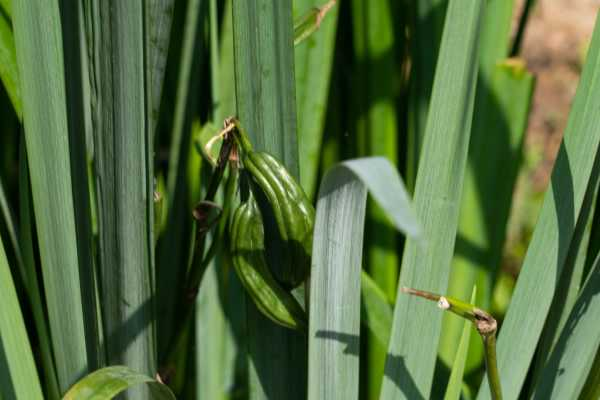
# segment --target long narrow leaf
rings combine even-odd
[[[98,247],[102,311],[107,362],[111,364],[124,364],[146,374],[154,375],[156,371],[153,314],[153,284],[154,274],[151,267],[152,229],[152,178],[149,155],[151,137],[146,124],[145,71],[144,46],[145,41],[143,17],[144,2],[140,0],[127,1],[90,1],[87,11],[89,47],[92,82],[92,116],[94,135],[96,184],[99,234]]]
[[[358,399],[360,323],[360,297],[355,295],[360,291],[361,280],[362,244],[367,189],[371,193],[392,220],[395,227],[415,239],[422,230],[413,211],[404,186],[395,169],[384,158],[365,158],[345,162],[329,171],[324,179],[319,192],[313,244],[313,257],[312,261],[309,336],[309,399]]]
[[[399,285],[437,292],[446,292],[458,221],[459,204],[468,148],[477,73],[477,56],[479,28],[485,3],[451,0],[449,3],[421,156],[414,197],[417,213],[424,226],[425,245],[409,239],[405,249]],[[387,359],[381,399],[417,398],[429,398],[442,320],[442,315],[427,305],[414,300],[411,296],[399,296],[396,303],[391,339]]]
[[[420,152],[423,141],[432,89],[436,63],[444,25],[444,21],[448,0],[420,0],[414,3],[412,21],[414,31],[413,42],[411,48],[411,60],[412,64],[410,82],[408,105],[407,162],[407,187],[413,192],[416,178]]]
[[[456,352],[456,356],[452,368],[445,395],[443,400],[459,400],[461,391],[463,384],[463,379],[466,361],[469,348],[469,344],[471,333],[473,329],[472,322],[467,319],[463,320],[463,327],[458,348]],[[476,297],[476,286],[472,293],[470,304],[474,304]],[[454,317],[458,318],[455,314]]]
[[[12,31],[9,23],[0,11],[0,78],[6,90],[18,117],[21,118],[21,97],[20,93],[18,71],[16,57],[15,45]]]
[[[309,197],[313,196],[317,182],[317,176],[322,139],[333,59],[339,6],[334,1],[328,3],[330,9],[320,22],[319,29],[295,48],[295,58],[296,98],[298,118],[298,140],[300,159],[300,182]],[[311,7],[320,4],[315,4],[315,0],[296,0],[293,7],[299,13],[303,13]]]
[[[598,321],[600,317],[600,266],[600,258],[597,258],[589,278],[586,282],[566,324],[542,374],[540,382],[533,397],[535,399],[573,399],[578,398],[594,361],[595,355],[600,346],[600,325]]]
[[[46,316],[46,311],[42,299],[42,293],[37,272],[34,249],[34,230],[33,221],[32,198],[24,137],[21,138],[19,157],[19,240],[23,265],[22,272],[28,299],[31,305],[36,332],[39,342],[42,371],[44,378],[46,396],[51,399],[58,399],[60,395],[55,367],[49,328]]]
[[[0,397],[7,400],[26,399],[36,400],[43,399],[35,364],[26,329],[21,312],[17,295],[1,240],[0,241],[0,304],[2,304],[2,311],[0,315]]]
[[[495,61],[480,60],[480,72],[473,121],[473,136],[471,141],[462,199],[457,243],[447,295],[467,300],[474,283],[479,288],[476,303],[484,308],[489,308],[491,300],[493,281],[501,262],[508,218],[511,207],[513,191],[520,162],[525,131],[533,92],[534,80],[521,60],[499,60],[505,56],[502,52],[497,52]],[[444,334],[440,343],[440,356],[449,366],[453,365],[453,357],[462,329],[462,322],[446,315],[444,319]],[[473,335],[467,371],[480,367],[483,360],[483,346],[480,338]],[[505,10],[505,25],[510,26],[510,12]],[[497,13],[487,13],[487,20],[494,20],[498,17]],[[503,0],[488,3],[497,7],[499,3],[510,4]],[[495,42],[488,38],[489,46],[495,46]],[[487,57],[492,59],[495,55],[488,51]]]
[[[498,361],[502,387],[506,398],[510,399],[518,397],[533,355],[564,264],[586,194],[593,190],[589,188],[591,177],[600,173],[598,152],[600,140],[600,133],[597,110],[600,106],[600,27],[597,22],[586,63],[573,104],[563,141],[555,163],[550,186],[547,191],[538,221],[498,340]],[[490,398],[487,380],[481,387],[478,399]]]
[[[15,39],[23,103],[23,115],[38,239],[51,334],[60,389],[64,391],[80,376],[86,372],[88,364],[82,306],[82,299],[79,268],[69,152],[69,146],[61,27],[58,1],[33,0],[15,3],[14,18]]]
[[[167,179],[168,222],[160,248],[157,275],[157,295],[162,300],[158,303],[159,327],[159,354],[162,358],[164,351],[171,340],[175,306],[181,295],[179,289],[183,277],[187,270],[187,258],[190,245],[188,239],[191,228],[190,210],[184,206],[187,196],[186,176],[188,163],[188,151],[191,144],[191,118],[192,94],[198,80],[191,74],[198,62],[198,41],[201,18],[206,5],[204,0],[191,0],[186,4],[186,9],[181,56],[179,66],[173,125],[171,136],[169,159],[170,166]]]
[[[268,0],[234,0],[233,5],[233,19],[235,75],[235,93],[237,113],[239,119],[249,133],[256,149],[268,151],[282,161],[293,176],[298,177],[298,145],[296,129],[296,111],[294,81],[293,21],[291,0],[272,1]],[[275,325],[258,311],[252,301],[246,301],[247,315],[249,366],[249,398],[253,400],[271,398],[306,399],[306,338],[301,334]]]

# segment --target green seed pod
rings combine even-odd
[[[313,231],[315,215],[315,210],[302,188],[279,161],[267,153],[250,151],[244,153],[243,163],[256,185],[252,185],[258,200],[262,197],[267,199],[270,210],[264,210],[263,203],[259,202],[261,213],[272,213],[277,225],[277,233],[266,229],[265,240],[269,245],[267,251],[275,249],[277,256],[268,258],[282,260],[278,265],[271,265],[274,276],[281,284],[289,288],[294,288],[301,284],[308,277],[310,270]],[[256,193],[258,188],[260,193]]]
[[[232,217],[231,230],[231,250],[233,265],[242,283],[259,310],[266,316],[275,322],[288,328],[306,330],[307,326],[306,314],[295,298],[283,288],[279,284],[274,278],[267,265],[265,257],[263,224],[261,214],[251,193],[247,200],[238,207]]]

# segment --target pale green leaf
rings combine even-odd
[[[313,257],[312,261],[309,336],[309,399],[358,399],[360,328],[360,296],[355,295],[360,292],[361,280],[362,248],[367,189],[387,213],[394,225],[409,236],[416,237],[420,234],[420,227],[403,184],[397,172],[387,160],[378,157],[352,160],[344,162],[330,170],[324,178],[319,191],[313,245]]]
[[[0,398],[7,400],[27,399],[35,400],[43,398],[31,348],[13,281],[2,243],[0,240],[0,304],[2,304],[2,312],[0,312]]]
[[[88,366],[79,266],[70,161],[61,23],[58,0],[33,0],[15,2],[13,20],[22,96],[23,116],[38,240],[50,329],[60,389],[65,391],[76,379],[87,371]]]
[[[12,30],[10,24],[0,11],[0,78],[11,101],[18,117],[21,118],[21,102],[18,71],[17,66],[15,46]]]
[[[586,381],[587,376],[594,362],[595,356],[600,346],[600,294],[600,258],[597,258],[590,274],[577,300],[542,373],[540,381],[533,398],[537,400],[546,399],[577,399]]]
[[[479,30],[485,3],[457,0],[451,0],[449,3],[420,159],[414,198],[417,215],[423,224],[425,244],[408,239],[404,252],[399,285],[439,293],[446,293],[458,222],[460,199],[468,149],[477,74],[477,57]],[[431,389],[442,320],[442,314],[429,305],[415,300],[414,296],[398,296],[394,312],[394,319],[386,364],[385,375],[380,398],[384,400],[429,398]]]
[[[517,398],[524,382],[565,262],[585,197],[591,197],[600,168],[596,163],[600,140],[600,125],[597,111],[600,107],[600,24],[597,24],[586,63],[572,107],[563,140],[555,163],[550,185],[546,193],[540,215],[520,273],[506,317],[501,328],[498,343],[498,363],[502,387],[507,399]],[[480,389],[478,399],[489,399],[489,388],[486,380]]]

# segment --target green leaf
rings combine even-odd
[[[255,149],[267,151],[282,161],[293,176],[298,178],[298,146],[296,126],[296,110],[294,86],[294,63],[292,1],[250,0],[233,2],[233,25],[236,105],[238,118],[248,133]],[[246,301],[247,336],[249,361],[249,399],[271,399],[306,399],[306,339],[302,334],[276,325],[261,314],[251,301]],[[275,221],[264,221],[271,224]]]
[[[94,1],[90,1],[86,10],[87,31],[92,81],[91,99],[94,140],[98,226],[99,230],[98,245],[101,308],[104,326],[104,342],[108,364],[123,364],[147,374],[156,373],[156,352],[154,338],[154,275],[152,255],[153,205],[152,140],[147,121],[145,69],[144,46],[145,42],[144,19],[144,2],[140,0],[126,1]],[[136,390],[135,395],[144,396],[141,391]]]
[[[413,193],[418,166],[420,150],[424,139],[424,134],[433,83],[439,48],[441,41],[448,0],[420,0],[414,3],[414,15],[412,15],[412,26],[414,30],[413,44],[411,48],[411,71],[408,101],[407,154],[407,187]]]
[[[70,161],[61,23],[58,1],[34,0],[14,3],[14,29],[23,105],[23,117],[39,246],[48,315],[60,390],[66,390],[88,367],[81,288]]]
[[[541,336],[534,365],[533,382],[537,383],[542,371],[558,341],[580,292],[582,285],[585,280],[584,269],[589,243],[593,220],[593,211],[596,207],[597,187],[596,183],[593,198],[584,200],[581,213],[576,225],[574,234],[570,244],[568,255],[563,268]]]
[[[456,400],[460,399],[461,390],[462,390],[465,365],[467,358],[471,333],[473,329],[472,322],[467,319],[463,323],[463,327],[458,348],[455,357],[445,395],[443,400]],[[477,290],[474,286],[472,293],[470,302],[471,304],[475,303]]]
[[[595,356],[600,346],[600,302],[600,257],[597,257],[592,270],[574,306],[557,343],[548,359],[533,397],[535,399],[577,399],[586,381],[587,376],[594,362]]]
[[[363,270],[361,273],[361,321],[369,330],[373,338],[376,338],[381,346],[385,348],[388,346],[392,323],[393,311],[385,294],[367,273]]]
[[[485,3],[456,0],[451,0],[449,4],[428,117],[416,184],[414,199],[417,214],[423,224],[426,245],[409,238],[405,248],[399,285],[440,293],[446,292],[458,221],[460,198],[467,156],[477,73],[477,56],[479,29]],[[399,296],[396,302],[393,325],[382,390],[381,399],[420,398],[429,398],[441,328],[442,314],[429,305],[417,301],[411,296]]]
[[[332,67],[334,55],[339,5],[335,5],[335,1],[331,0],[320,8],[315,7],[306,16],[310,23],[316,18],[321,18],[319,30],[311,35],[302,43],[295,48],[295,79],[298,122],[298,142],[300,158],[300,182],[308,196],[312,198],[316,188],[321,146],[326,113]],[[315,0],[295,0],[294,9],[302,12],[315,4]],[[295,30],[296,43],[298,41],[298,30]],[[324,15],[322,10],[326,10]]]
[[[13,0],[0,0],[0,6],[9,18],[12,18],[12,8],[11,4]]]
[[[190,247],[189,235],[192,228],[189,208],[181,205],[186,203],[188,196],[186,183],[189,149],[192,144],[192,94],[197,89],[199,78],[193,72],[198,67],[200,55],[198,41],[206,4],[205,0],[192,0],[186,3],[181,54],[178,66],[177,85],[172,129],[170,135],[169,166],[167,178],[167,225],[160,244],[157,274],[157,294],[161,301],[157,304],[159,317],[158,334],[159,355],[162,359],[173,334],[172,329],[176,317],[175,307],[181,296],[180,288],[188,267],[187,260]]]
[[[582,400],[597,400],[600,396],[600,349],[598,349],[597,353],[585,385],[581,392],[579,399]]]
[[[457,241],[447,295],[463,299],[467,299],[474,284],[479,287],[476,303],[485,308],[490,309],[493,283],[502,259],[507,223],[511,207],[514,187],[522,155],[523,140],[527,125],[534,84],[534,79],[520,60],[497,60],[487,75],[480,76],[477,90],[469,155],[462,197]],[[448,366],[452,366],[457,343],[462,331],[462,322],[445,315],[443,328],[444,334],[440,341],[440,357]],[[480,367],[483,357],[483,347],[479,338],[473,336],[467,368],[467,372]],[[479,71],[484,72],[486,67],[481,59]],[[487,13],[488,19],[495,19],[498,14]],[[509,15],[507,25],[511,25]]]
[[[161,100],[163,81],[166,67],[173,14],[175,0],[150,0],[145,2],[145,11],[144,15],[145,21],[146,42],[145,46],[147,55],[146,60],[147,79],[146,86],[148,102],[147,109],[149,125],[148,130],[153,136],[158,118]]]
[[[356,62],[355,73],[352,83],[352,91],[356,93],[352,98],[353,114],[357,116],[353,119],[358,151],[361,156],[383,156],[390,160],[395,166],[398,162],[398,124],[396,116],[396,94],[398,85],[393,83],[402,81],[403,70],[399,68],[395,51],[400,35],[396,38],[393,31],[402,31],[402,27],[396,27],[391,2],[387,0],[353,0],[352,5],[353,42]],[[366,227],[366,267],[376,283],[384,292],[387,298],[393,302],[395,297],[399,271],[400,257],[397,251],[397,237],[393,227],[386,222],[383,211],[374,204],[369,204]],[[380,392],[384,370],[387,346],[383,346],[376,340],[369,338],[367,351],[368,363],[368,398],[377,398]]]
[[[29,399],[34,400],[43,398],[31,348],[16,292],[2,243],[0,240],[0,304],[2,304],[2,311],[0,315],[0,398],[9,400],[14,399]]]
[[[90,141],[90,159],[93,152],[91,144],[93,134],[91,121],[89,71],[87,60],[87,51],[85,40],[85,26],[82,7],[80,1],[68,6],[61,6],[61,22],[63,33],[65,76],[67,108],[67,118],[69,129],[69,152],[71,167],[73,198],[81,288],[83,295],[83,310],[89,370],[97,369],[105,364],[104,353],[102,346],[101,319],[99,313],[93,255],[93,243],[91,214],[90,185],[88,171],[88,137]]]
[[[528,249],[498,341],[498,361],[502,387],[506,398],[510,399],[518,397],[525,379],[564,265],[567,258],[570,245],[585,197],[590,197],[596,183],[600,168],[597,164],[600,135],[597,110],[600,106],[600,24],[597,23],[586,63],[573,104],[562,143],[555,164],[549,188],[546,193],[540,215]],[[487,380],[480,389],[478,399],[490,398]]]
[[[19,76],[17,66],[15,46],[13,35],[9,22],[0,11],[0,79],[4,86],[11,101],[17,115],[20,120],[22,115],[21,106],[21,98],[19,84]]]
[[[34,231],[32,203],[32,198],[24,137],[21,136],[19,155],[19,240],[23,264],[21,273],[31,307],[37,336],[39,342],[41,363],[47,397],[51,399],[58,399],[60,395],[49,329],[42,297],[43,293],[40,288],[39,279],[37,272],[34,249]]]
[[[158,400],[175,400],[175,396],[167,386],[145,375],[138,373],[131,369],[125,366],[110,366],[93,372],[89,374],[75,384],[64,396],[62,400],[108,400],[113,398],[128,388],[144,383],[148,384],[153,399]]]
[[[395,227],[412,237],[417,237],[421,231],[420,226],[411,206],[407,193],[397,172],[387,160],[378,157],[346,161],[329,171],[325,176],[319,192],[313,244],[313,255],[311,273],[311,286],[309,337],[309,399],[349,399],[358,398],[360,330],[360,297],[355,295],[360,291],[361,279],[362,247],[367,190],[372,193],[376,201],[387,213]]]

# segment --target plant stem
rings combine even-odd
[[[485,359],[486,367],[486,371],[490,385],[491,396],[493,400],[502,400],[501,388],[499,374],[496,357],[496,330],[492,333],[487,335],[482,335],[484,346]]]
[[[402,292],[438,302],[438,306],[443,309],[452,312],[457,315],[473,322],[484,343],[484,347],[486,367],[486,371],[490,385],[491,396],[493,400],[502,400],[501,388],[496,356],[496,341],[497,323],[495,319],[488,313],[471,304],[449,297],[443,296],[429,292],[410,288],[402,287]]]

